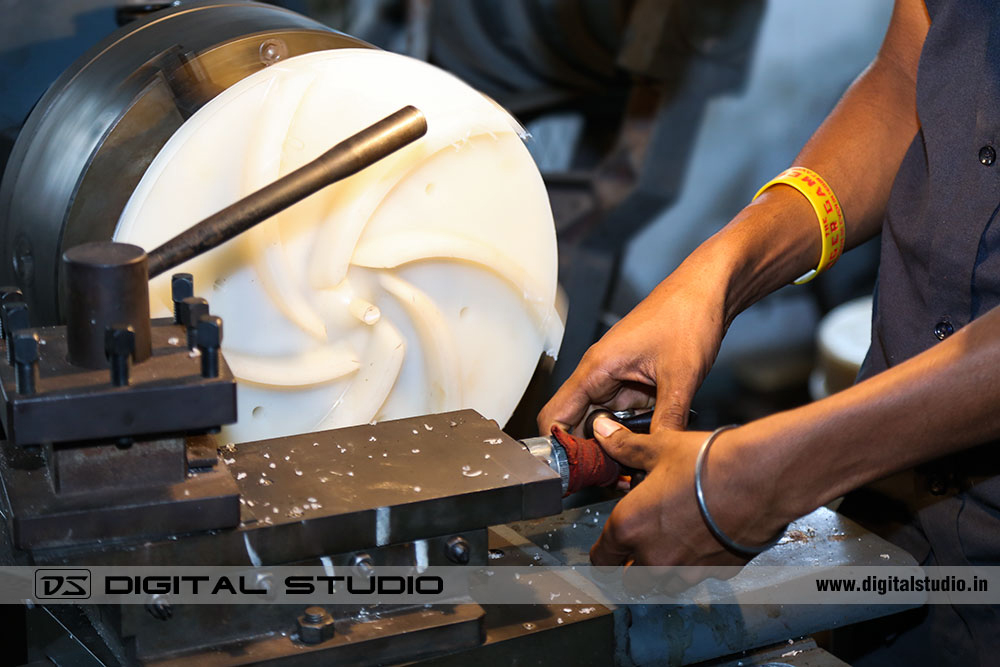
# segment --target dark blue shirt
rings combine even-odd
[[[922,51],[917,78],[917,106],[920,128],[905,156],[893,186],[882,231],[881,260],[875,298],[871,346],[858,378],[864,379],[904,361],[940,342],[967,323],[1000,305],[1000,168],[1000,2],[993,0],[925,0],[932,23]],[[1000,444],[991,443],[928,465],[930,477],[953,471],[961,482],[956,493],[928,496],[892,539],[909,549],[921,563],[932,565],[1000,565]],[[918,624],[892,631],[897,639],[879,651],[882,664],[917,664],[929,659],[936,664],[994,665],[1000,652],[1000,607],[993,605],[932,605]],[[877,506],[893,507],[900,498],[888,493],[878,501],[867,501],[860,491],[854,498],[855,515],[862,519],[880,511]]]
[[[917,85],[917,110],[921,128],[907,152],[894,183],[883,227],[881,256],[870,349],[859,377],[864,378],[893,366],[925,350],[1000,303],[1000,222],[995,220],[1000,199],[1000,61],[1000,3],[989,0],[927,0],[932,22],[921,56]]]

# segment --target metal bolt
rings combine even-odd
[[[197,329],[197,325],[201,317],[209,314],[209,307],[208,303],[204,298],[196,297],[185,297],[180,304],[179,311],[180,323],[187,328],[187,344],[188,348],[194,348],[197,342],[196,337]]]
[[[3,287],[0,287],[0,304],[7,302],[8,300],[13,301],[23,301],[23,294],[19,288],[10,286]],[[4,336],[3,322],[0,319],[0,337]]]
[[[334,620],[325,608],[317,606],[307,607],[303,615],[299,616],[297,620],[299,640],[305,644],[318,644],[333,637],[335,633]]]
[[[39,336],[35,331],[17,331],[13,336],[13,360],[15,367],[17,393],[21,395],[32,395],[35,391],[38,378],[38,358]]]
[[[202,315],[197,323],[196,343],[201,355],[201,375],[205,378],[215,378],[219,376],[219,353],[222,337],[222,320],[218,316]]]
[[[7,346],[7,363],[13,363],[12,348],[13,333],[30,325],[28,307],[26,302],[12,298],[7,301],[0,304],[0,324],[4,332],[4,336]]]
[[[468,564],[470,559],[470,548],[467,540],[460,536],[455,536],[448,540],[446,547],[446,556],[452,562],[462,565]]]
[[[304,616],[307,621],[311,623],[316,623],[322,621],[327,614],[326,609],[316,606],[305,609]]]
[[[192,297],[194,293],[193,288],[193,276],[189,273],[177,273],[172,275],[171,284],[171,289],[175,324],[181,324],[180,304],[185,298]]]
[[[271,65],[288,56],[288,48],[285,42],[279,39],[267,39],[260,44],[259,51],[259,56],[262,63],[266,66]]]
[[[171,603],[167,601],[166,597],[160,594],[156,594],[151,597],[150,602],[146,603],[145,608],[153,617],[159,620],[167,620],[172,616],[173,612]]]
[[[105,330],[105,354],[110,363],[110,374],[112,386],[128,386],[130,379],[131,365],[135,350],[135,333],[133,327],[129,325],[114,325]]]
[[[374,564],[370,555],[366,553],[359,553],[354,556],[352,560],[352,564],[360,575],[369,579],[374,573]]]

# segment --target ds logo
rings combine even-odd
[[[43,568],[35,570],[34,586],[36,599],[89,599],[91,595],[91,572],[86,569],[48,569]]]

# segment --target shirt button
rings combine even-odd
[[[986,145],[981,148],[978,155],[980,163],[986,166],[990,166],[994,164],[996,157],[996,151],[992,146]]]
[[[934,328],[934,334],[939,340],[943,340],[954,333],[954,326],[946,319],[937,323]]]

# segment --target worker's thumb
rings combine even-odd
[[[611,419],[604,417],[599,417],[594,421],[593,426],[595,438],[600,446],[609,456],[620,464],[628,467],[647,471],[651,469],[655,461],[655,452],[651,446],[650,436],[642,434],[635,434],[621,424]]]

